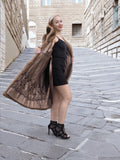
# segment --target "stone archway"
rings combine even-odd
[[[29,47],[34,48],[36,47],[36,38],[37,26],[35,22],[33,21],[29,21],[28,25],[29,29],[29,37],[28,44],[29,42]]]

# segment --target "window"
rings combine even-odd
[[[102,18],[101,21],[101,36],[104,37],[104,18]]]
[[[81,3],[83,1],[81,0],[73,0],[73,3]]]
[[[73,0],[73,3],[81,3],[83,1],[81,0]]]
[[[51,5],[51,0],[42,0],[42,4],[43,6],[47,6]]]
[[[77,37],[81,37],[82,33],[82,24],[72,24],[72,36]]]
[[[113,27],[114,29],[118,27],[118,8],[119,8],[118,4],[118,0],[115,0],[115,4],[113,10]]]

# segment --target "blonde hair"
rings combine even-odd
[[[58,15],[56,15],[51,17],[50,16],[47,27],[46,28],[46,34],[43,35],[42,42],[42,49],[45,48],[48,43],[53,41],[56,35],[56,31],[53,26],[53,21],[56,16],[57,16],[61,17]]]

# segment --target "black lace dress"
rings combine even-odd
[[[67,81],[64,73],[65,69],[65,65],[66,53],[67,47],[64,41],[60,39],[58,39],[58,40],[55,44],[53,48],[52,57],[52,68],[53,80],[53,84],[54,86],[58,86],[63,85],[68,83]]]

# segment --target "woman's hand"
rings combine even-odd
[[[41,49],[41,47],[37,47],[36,49],[35,47],[35,54],[36,54],[40,53]]]

